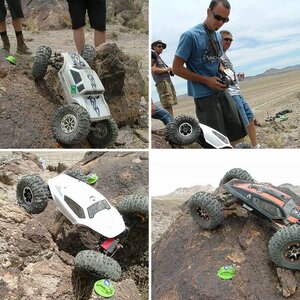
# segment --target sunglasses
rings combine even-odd
[[[229,22],[229,18],[227,18],[229,17],[225,18],[217,14],[212,11],[213,17],[218,21],[223,21],[224,23]]]
[[[163,48],[163,45],[158,45],[155,47],[162,48]]]
[[[223,39],[227,42],[232,42],[234,40],[230,38],[225,38]]]

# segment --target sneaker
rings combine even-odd
[[[262,145],[258,144],[252,148],[257,149],[261,149],[262,147]]]

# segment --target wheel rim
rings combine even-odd
[[[106,126],[104,124],[100,123],[98,124],[97,124],[93,131],[95,137],[100,139],[101,138],[105,137],[107,135],[107,131],[108,131]]]
[[[33,198],[33,194],[30,188],[28,187],[27,187],[23,189],[23,198],[25,202],[30,204],[31,203],[32,203]]]
[[[64,133],[68,134],[73,132],[77,125],[77,120],[75,116],[71,114],[68,114],[64,116],[61,121],[61,128]]]
[[[182,123],[179,127],[179,133],[183,136],[187,136],[191,135],[193,130],[191,125],[188,123]]]
[[[199,206],[197,208],[196,206],[196,211],[199,216],[202,220],[207,221],[209,220],[209,216],[206,210],[203,208]]]
[[[284,254],[285,259],[289,261],[289,262],[298,263],[299,263],[300,259],[300,243],[294,242],[292,242],[287,245],[285,249]]]

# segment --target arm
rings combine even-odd
[[[171,69],[170,67],[160,68],[157,67],[155,62],[154,62],[151,67],[151,71],[156,74],[168,73]]]
[[[175,56],[173,63],[173,67],[172,69],[174,73],[175,74],[187,80],[198,82],[207,85],[210,89],[217,90],[225,90],[226,86],[219,82],[220,78],[216,77],[217,76],[211,77],[207,77],[193,72],[189,70],[184,66],[185,62],[181,57]]]

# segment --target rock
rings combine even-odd
[[[289,297],[294,294],[295,294],[297,286],[297,280],[294,274],[291,270],[282,268],[276,268],[277,274],[281,284],[282,288],[282,293],[284,297]]]
[[[0,78],[5,78],[3,77],[7,76],[7,71],[3,70],[5,69],[0,69]],[[4,91],[5,91],[5,90],[4,89]]]
[[[213,231],[201,230],[184,209],[175,221],[153,246],[152,257],[152,297],[157,300],[168,299],[183,299],[181,295],[185,295],[185,299],[267,299],[278,300],[282,298],[275,287],[278,283],[277,275],[268,255],[267,244],[274,231],[266,222],[260,222],[254,217],[237,216],[233,213],[225,218],[224,223],[221,227]],[[236,273],[232,281],[222,281],[216,276],[218,269],[222,266],[236,264]],[[294,291],[294,278],[290,286],[285,285],[286,290],[290,292]],[[296,290],[290,299],[299,299],[300,291]],[[166,209],[162,214],[169,214]]]
[[[71,22],[69,15],[67,1],[57,0],[39,0],[35,1],[27,0],[22,0],[22,5],[25,16],[24,21],[28,28],[35,31],[40,30],[62,29],[68,26],[70,27]]]
[[[138,65],[133,59],[126,55],[118,47],[115,43],[108,43],[101,45],[98,49],[95,64],[95,69],[99,76],[105,88],[105,96],[111,111],[112,116],[119,126],[127,124],[133,124],[138,118],[140,114],[140,104],[143,92],[144,83],[142,77],[138,71]]]

